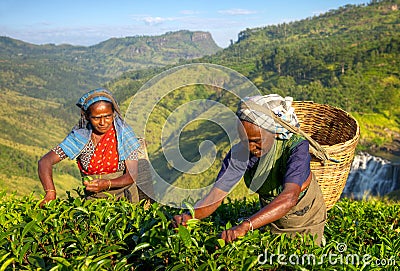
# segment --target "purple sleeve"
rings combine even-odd
[[[284,183],[296,183],[301,187],[308,177],[310,173],[310,166],[311,156],[309,152],[309,141],[305,140],[300,142],[297,146],[293,148],[292,152],[288,160],[286,173],[284,177]]]
[[[245,149],[241,143],[236,144],[232,148],[226,156],[223,161],[222,166],[218,175],[214,186],[228,193],[241,179],[247,169],[249,152]]]

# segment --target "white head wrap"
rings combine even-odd
[[[296,115],[292,106],[293,97],[287,97],[283,98],[276,94],[271,94],[263,96],[259,95],[250,97],[246,97],[239,103],[237,112],[236,113],[240,120],[248,121],[272,133],[277,134],[280,139],[289,139],[293,134],[274,121],[272,117],[262,112],[257,111],[246,105],[246,101],[251,101],[259,105],[270,109],[275,115],[279,117],[283,120],[291,124],[292,126],[299,127],[299,123]]]

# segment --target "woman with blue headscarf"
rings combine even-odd
[[[81,117],[79,122],[61,143],[44,155],[38,162],[38,173],[43,187],[46,193],[42,205],[56,198],[56,190],[52,177],[52,166],[66,158],[76,159],[78,167],[81,173],[86,198],[103,198],[107,196],[104,192],[110,193],[117,198],[124,197],[131,201],[137,201],[138,192],[135,183],[138,173],[138,149],[140,144],[132,128],[123,121],[118,104],[108,90],[100,88],[91,91],[82,96],[76,104],[81,110]]]

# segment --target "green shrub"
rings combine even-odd
[[[329,211],[325,234],[326,243],[320,247],[313,245],[308,236],[289,239],[284,235],[273,235],[267,229],[256,230],[232,243],[226,244],[218,237],[221,231],[238,223],[242,218],[247,217],[259,209],[256,200],[226,200],[211,217],[185,227],[174,229],[171,225],[172,216],[182,211],[155,203],[148,207],[142,202],[138,204],[132,204],[126,201],[101,200],[87,201],[77,198],[57,199],[41,209],[38,205],[39,201],[31,196],[19,198],[2,192],[0,196],[0,270],[397,270],[399,261],[400,241],[399,215],[400,207],[398,202],[383,200],[355,201],[348,199],[342,199]]]

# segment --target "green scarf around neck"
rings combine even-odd
[[[298,145],[302,141],[306,139],[300,135],[294,134],[291,138],[286,140],[276,139],[274,140],[274,144],[269,152],[261,157],[256,165],[251,169],[247,170],[244,176],[244,180],[247,187],[254,193],[258,193],[263,198],[276,197],[283,189],[283,179],[285,175],[287,166],[287,162],[290,156],[292,149]]]

